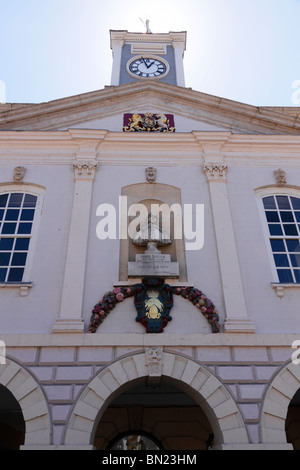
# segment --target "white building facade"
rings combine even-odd
[[[208,95],[186,88],[182,61],[186,43],[186,33],[146,34],[110,31],[113,56],[112,85],[98,91],[41,104],[6,104],[0,106],[0,341],[0,435],[3,449],[66,449],[107,450],[130,440],[165,450],[242,449],[298,449],[300,445],[300,351],[300,152],[300,108],[264,108],[251,106]],[[145,247],[134,245],[128,231],[138,204],[150,209],[153,204],[182,208],[182,237],[176,237],[175,224],[171,228],[171,244],[159,247],[161,264],[144,266]],[[141,292],[147,292],[147,283],[164,297],[155,311],[138,310]]]

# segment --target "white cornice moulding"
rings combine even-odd
[[[131,43],[136,42],[141,42],[148,43],[174,43],[178,42],[183,43],[185,50],[186,46],[186,38],[187,34],[185,31],[179,32],[159,33],[153,33],[149,34],[134,32],[129,32],[126,30],[110,30],[111,49],[113,47],[115,41],[122,41]]]
[[[265,347],[269,346],[273,347],[280,346],[290,348],[293,342],[299,339],[299,334],[293,334],[231,333],[205,334],[170,334],[166,333],[159,335],[148,335],[132,333],[101,334],[101,326],[96,334],[83,333],[37,334],[5,334],[1,335],[1,339],[6,345],[6,347],[57,347],[62,346],[66,347],[79,346],[85,347],[96,346],[107,346],[111,347],[126,346],[136,346],[140,347],[159,346],[192,346],[199,347],[201,346],[213,348],[219,346]]]

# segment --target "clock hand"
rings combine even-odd
[[[148,70],[154,63],[154,61],[150,62],[152,63],[147,63],[145,59],[142,57],[141,58],[145,65]]]
[[[147,67],[148,68],[150,68],[154,63],[154,61],[150,63]]]
[[[144,58],[142,56],[141,58],[142,60],[147,68],[148,68],[148,66]]]

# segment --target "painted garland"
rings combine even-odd
[[[143,288],[143,284],[137,284],[130,287],[120,287],[116,288],[112,291],[106,292],[95,306],[92,312],[89,326],[88,333],[95,333],[101,324],[118,303],[122,302],[127,298],[135,296]],[[220,331],[219,316],[215,306],[199,289],[192,287],[175,287],[165,284],[172,296],[172,306],[173,304],[173,295],[180,295],[184,298],[192,302],[200,311],[210,324],[213,333],[217,333]]]

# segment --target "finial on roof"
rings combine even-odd
[[[145,34],[146,32],[146,34],[150,34],[153,32],[150,30],[149,23],[150,25],[150,21],[151,20],[147,19],[145,21],[140,18],[141,22],[143,23],[146,28]]]

